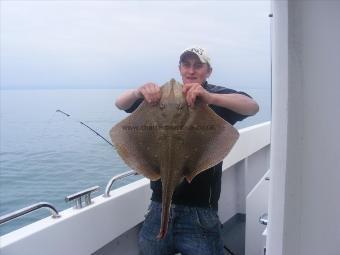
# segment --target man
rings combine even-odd
[[[160,227],[161,219],[162,185],[160,180],[151,182],[152,195],[150,207],[139,235],[139,243],[142,253],[146,255],[163,255],[179,252],[183,255],[202,254],[206,255],[215,254],[223,254],[223,246],[220,229],[221,224],[217,215],[221,186],[222,162],[198,175],[189,183],[184,179],[177,187],[173,195],[168,232],[164,239],[158,241],[156,237]],[[207,80],[212,71],[209,57],[205,49],[198,47],[189,47],[180,54],[179,69],[183,84],[183,92],[189,107],[193,107],[197,98],[209,105],[214,112],[232,125],[241,120],[256,113],[259,108],[257,103],[245,93],[218,86],[208,84]],[[136,89],[127,91],[116,100],[116,106],[129,113],[133,112],[143,100],[153,105],[157,104],[161,97],[159,85],[152,83],[147,83]]]

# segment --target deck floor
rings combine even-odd
[[[225,255],[244,255],[245,253],[245,215],[243,214],[237,214],[231,219],[223,225],[222,232],[222,237],[224,242],[225,248]]]

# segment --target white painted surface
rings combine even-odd
[[[245,172],[237,165],[231,167],[226,171],[224,171],[222,176],[221,195],[219,202],[219,215],[221,222],[226,222],[230,218],[240,211],[239,205],[237,203],[240,198],[239,190],[242,185],[242,172]]]
[[[266,239],[263,233],[266,227],[258,222],[261,215],[268,212],[269,181],[264,179],[270,175],[268,170],[258,183],[252,189],[247,196],[246,201],[246,232],[245,255],[263,255],[264,245]]]
[[[251,182],[248,180],[253,180],[255,185],[268,168],[268,164],[270,137],[270,121],[240,130],[240,137],[239,139],[230,153],[223,162],[223,172],[222,179],[221,196],[219,202],[219,215],[221,222],[225,222],[237,213],[246,213],[245,202],[246,195],[250,191],[245,188],[245,184]],[[250,163],[258,162],[255,167],[247,163],[249,158],[251,158]],[[255,177],[254,173],[262,173]],[[261,163],[255,159],[262,159]]]
[[[47,218],[10,233],[1,237],[0,246],[1,255],[42,254],[57,255],[61,254],[84,255],[93,253],[138,224],[144,220],[144,215],[150,200],[151,192],[149,188],[149,181],[145,178],[110,192],[111,197],[107,198],[100,196],[93,199],[94,203],[90,206],[82,209],[69,209],[61,212],[61,218],[57,219]],[[220,204],[221,208],[220,213],[224,221],[230,218],[240,208],[237,204],[237,200],[240,199],[240,195],[238,183],[243,181],[235,182],[235,178],[241,180],[242,176],[236,177],[238,173],[234,171],[243,164],[234,164],[243,160],[247,157],[255,153],[265,153],[260,150],[269,145],[269,137],[270,123],[268,122],[261,125],[257,125],[240,131],[241,136],[235,147],[236,152],[232,151],[224,161],[224,169],[222,179],[229,183],[223,182],[222,186],[228,190],[222,189]],[[231,192],[236,195],[231,197],[230,196],[228,183],[232,186]],[[227,166],[231,171],[226,170]],[[224,201],[230,201],[225,204]],[[244,189],[244,185],[240,188]],[[227,178],[229,174],[231,177]]]
[[[272,36],[272,116],[271,139],[271,157],[270,161],[271,175],[271,179],[269,195],[269,213],[268,218],[271,229],[268,225],[267,248],[268,255],[282,255],[283,221],[284,202],[285,178],[287,143],[286,139],[287,135],[288,101],[287,88],[288,80],[288,7],[286,1],[272,1],[272,13],[276,16],[272,18],[271,30]]]
[[[93,199],[93,204],[80,210],[72,208],[61,212],[61,218],[56,220],[51,218],[44,219],[1,237],[1,255],[41,254],[58,255],[62,254],[83,255],[92,253],[123,233],[139,223],[144,219],[143,216],[148,206],[151,193],[149,189],[149,183],[147,179],[142,179],[110,192],[111,198],[106,198],[99,196]]]
[[[272,175],[270,192],[269,219],[267,250],[269,255],[304,255],[317,254],[340,255],[340,204],[339,200],[340,188],[340,136],[339,129],[340,103],[340,74],[339,70],[340,62],[340,1],[272,1],[273,7],[273,91],[272,144],[271,163]]]
[[[264,174],[268,169],[269,163],[270,146],[266,144],[266,146],[257,151],[241,161],[232,166],[228,168],[223,171],[222,179],[221,196],[219,202],[219,214],[221,222],[225,222],[237,213],[246,214],[246,197],[250,191],[258,182]],[[252,182],[252,186],[247,187],[247,182],[249,186]]]
[[[246,172],[245,173],[245,194],[248,195],[254,187],[263,176],[264,172],[266,172],[269,168],[270,154],[269,147],[265,147],[261,150],[264,150],[264,153],[258,153],[250,155],[245,161],[247,165],[245,168]]]
[[[240,159],[244,159],[253,154],[253,153],[269,144],[271,138],[270,131],[271,129],[270,122],[265,122],[260,124],[249,127],[239,130],[240,136],[237,142],[234,146],[232,150],[224,160],[223,163],[223,168],[226,169],[240,161]]]

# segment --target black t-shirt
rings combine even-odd
[[[221,162],[196,176],[191,183],[188,183],[185,178],[176,188],[172,198],[172,203],[190,206],[201,207],[210,207],[217,210],[218,206],[218,201],[220,196],[221,188],[222,162]],[[238,121],[244,120],[247,116],[245,116],[225,108],[215,105],[208,105],[212,110],[226,121],[233,125]],[[248,94],[220,86],[212,85],[206,82],[202,85],[209,93],[228,94],[236,93],[245,95],[250,97]],[[151,199],[152,201],[162,202],[162,186],[161,179],[157,181],[151,181],[150,186],[153,191]],[[139,106],[143,99],[139,99],[128,109],[124,111],[131,113]]]

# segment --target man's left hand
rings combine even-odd
[[[201,84],[197,83],[188,83],[183,85],[183,92],[185,96],[187,103],[189,107],[194,107],[196,99],[198,96],[202,101],[204,103],[209,104],[210,100],[210,93],[203,88]]]

